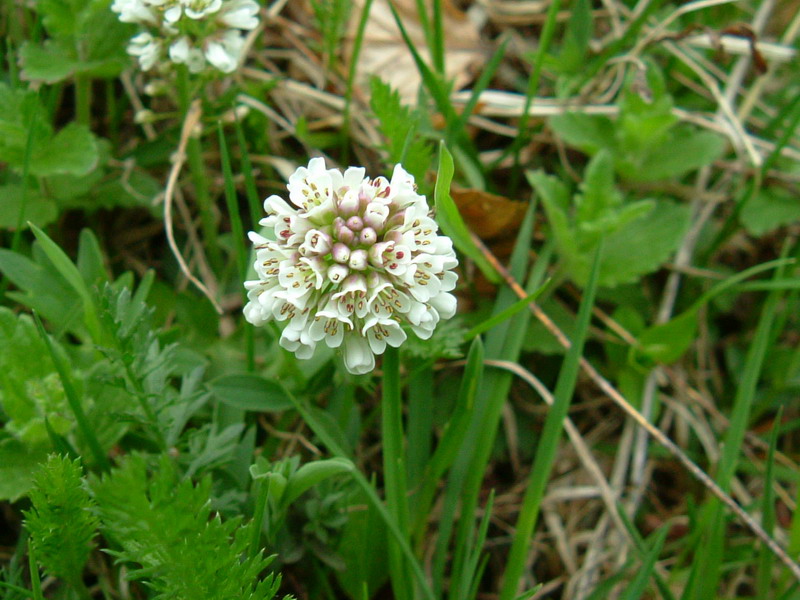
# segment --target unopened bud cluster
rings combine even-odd
[[[142,70],[149,70],[155,67],[162,71],[168,70],[170,63],[183,64],[193,73],[198,73],[206,69],[209,65],[225,73],[231,73],[238,66],[245,43],[244,32],[254,29],[258,24],[259,5],[254,0],[114,0],[112,10],[118,13],[121,22],[140,24],[145,30],[132,38],[127,49],[129,54],[138,58]]]
[[[457,261],[450,238],[440,235],[425,198],[417,193],[413,177],[397,164],[390,181],[382,177],[368,179],[363,168],[350,167],[344,172],[326,168],[324,159],[316,158],[296,170],[287,183],[291,205],[276,195],[268,197],[264,204],[268,216],[260,222],[274,232],[274,241],[252,232],[249,237],[255,246],[257,280],[245,282],[249,301],[243,310],[248,321],[257,326],[274,319],[285,324],[279,344],[302,358],[309,358],[320,341],[332,348],[342,348],[346,369],[355,374],[369,373],[375,366],[374,355],[383,353],[387,344],[397,348],[406,338],[403,323],[422,339],[430,338],[439,320],[454,316],[457,300],[451,292],[455,286]]]

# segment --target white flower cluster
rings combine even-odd
[[[311,357],[318,342],[343,350],[345,366],[353,374],[364,374],[375,368],[375,354],[383,353],[387,344],[396,348],[407,339],[401,324],[407,324],[419,338],[429,339],[440,319],[452,318],[456,310],[456,297],[451,293],[458,277],[453,270],[458,265],[451,239],[439,235],[425,197],[417,194],[413,177],[397,164],[390,181],[382,177],[367,179],[364,168],[349,167],[345,172],[327,168],[323,158],[314,158],[290,177],[288,187],[291,205],[274,194],[264,201],[268,216],[260,223],[274,231],[275,242],[251,231],[250,238],[255,245],[258,280],[245,282],[249,301],[243,311],[248,322],[259,326],[272,319],[286,323],[279,343],[302,359]]]
[[[173,63],[186,65],[190,72],[197,73],[203,71],[208,64],[225,73],[233,72],[238,65],[245,41],[243,32],[254,29],[258,24],[259,6],[255,0],[114,0],[112,10],[118,13],[122,22],[139,24],[147,29],[132,38],[127,49],[129,54],[137,57],[143,70],[149,70],[156,66],[162,66],[166,55]]]

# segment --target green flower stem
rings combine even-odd
[[[223,264],[217,232],[217,223],[215,217],[207,179],[205,173],[205,167],[202,155],[202,148],[200,139],[191,135],[187,143],[187,158],[201,220],[201,226],[205,243],[205,248],[213,269],[218,271]],[[188,71],[185,66],[179,65],[177,73],[177,85],[180,113],[185,117],[189,109],[195,92],[192,88]]]
[[[387,346],[384,356],[383,365],[382,427],[384,474],[387,508],[396,520],[400,529],[404,534],[408,532],[409,516],[407,497],[407,488],[401,394],[399,350]],[[390,540],[390,570],[393,589],[398,600],[412,599],[413,595],[408,587],[411,577],[399,547],[394,540]]]
[[[61,380],[67,400],[74,415],[79,429],[94,456],[96,462],[104,471],[110,468],[108,459],[90,425],[81,405],[80,400],[74,387],[66,367],[56,353],[40,319],[35,311],[33,316],[39,333],[47,348]]]

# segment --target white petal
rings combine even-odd
[[[375,361],[374,356],[367,341],[356,333],[345,336],[343,350],[345,365],[349,372],[355,374],[365,374],[371,372],[375,366]]]

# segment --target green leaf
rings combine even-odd
[[[313,461],[302,465],[289,479],[283,498],[284,505],[289,505],[301,495],[327,478],[340,474],[353,472],[356,468],[350,460],[338,457],[329,459]]]
[[[94,546],[92,542],[100,522],[91,510],[94,504],[82,484],[82,469],[79,462],[52,454],[38,470],[34,478],[35,484],[30,493],[32,508],[25,512],[25,525],[31,535],[31,539],[39,560],[50,575],[61,578],[78,590],[83,590],[82,570]]]
[[[474,261],[481,271],[490,281],[497,283],[501,282],[501,277],[472,240],[470,233],[450,195],[450,186],[454,171],[453,158],[443,143],[440,146],[439,166],[434,194],[437,220],[443,232],[452,239],[455,246],[463,253]]]
[[[616,189],[614,181],[614,166],[612,158],[608,151],[601,149],[587,165],[583,182],[581,186],[582,194],[576,197],[577,212],[575,216],[579,225],[590,224],[607,219],[609,211],[622,203],[622,196]]]
[[[283,388],[280,384],[260,376],[252,374],[223,375],[211,381],[209,387],[216,398],[224,404],[247,411],[260,412],[277,412],[293,408],[293,404]]]
[[[14,502],[23,496],[27,494],[33,484],[33,476],[36,466],[47,457],[47,450],[43,447],[37,447],[33,448],[13,438],[0,439],[0,500],[7,500]]]
[[[800,199],[796,194],[778,187],[771,187],[763,189],[745,204],[740,214],[740,220],[748,232],[756,236],[761,236],[779,227],[800,221]]]
[[[689,224],[690,216],[688,207],[663,200],[656,202],[652,209],[646,215],[625,225],[606,237],[604,243],[604,251],[601,266],[600,284],[607,287],[612,287],[625,283],[637,282],[640,277],[657,269],[667,260],[677,248]],[[587,279],[589,270],[589,260],[584,253],[565,256],[571,277],[582,286]]]
[[[638,348],[631,347],[631,356],[634,357],[639,354],[644,355],[652,361],[667,364],[674,362],[681,357],[694,341],[697,328],[697,310],[689,310],[665,323],[654,326],[646,330],[639,338]]]
[[[551,117],[548,122],[550,127],[558,137],[568,144],[578,148],[589,154],[594,154],[603,149],[607,149],[614,153],[616,146],[616,130],[615,125],[608,117],[588,115],[583,113],[566,113]]]
[[[20,61],[22,68],[20,75],[22,79],[40,81],[51,84],[64,80],[74,74],[79,64],[73,56],[74,52],[71,48],[64,45],[60,41],[49,40],[40,46],[27,41],[20,48]]]
[[[588,50],[593,31],[593,25],[590,0],[577,0],[572,6],[569,20],[564,35],[564,40],[559,57],[556,62],[559,72],[574,73],[583,66]]]
[[[18,224],[18,220],[24,200],[24,207],[22,225],[26,227],[29,220],[42,228],[55,220],[58,214],[57,206],[54,201],[40,196],[38,191],[30,188],[26,190],[19,184],[0,185],[0,229],[15,229]]]
[[[403,164],[405,169],[415,177],[416,181],[422,182],[433,158],[433,148],[428,141],[419,137],[420,117],[418,113],[412,111],[409,107],[402,105],[399,94],[378,77],[372,77],[370,81],[371,94],[370,106],[378,119],[381,132],[387,141],[387,149],[390,162]]]
[[[88,127],[75,123],[71,123],[60,131],[45,145],[36,146],[32,154],[30,166],[30,174],[43,176],[59,174],[85,175],[97,166],[99,156],[97,143],[95,138]]]
[[[680,127],[672,131],[670,136],[662,143],[650,149],[643,156],[641,160],[622,161],[618,166],[621,174],[631,181],[656,181],[682,175],[710,164],[723,155],[725,148],[725,140],[715,133],[706,131],[694,132],[687,127]]]

